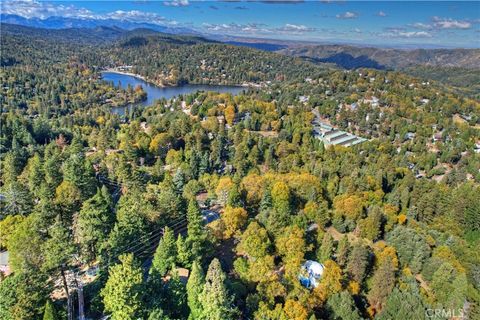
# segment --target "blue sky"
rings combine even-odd
[[[470,47],[480,47],[480,2],[414,1],[225,1],[203,1],[181,0],[151,1],[147,0],[125,1],[50,1],[25,0],[18,1],[2,0],[2,13],[16,14],[29,18],[34,17],[43,19],[53,16],[63,16],[87,19],[113,19],[137,22],[145,22],[174,27],[187,27],[203,33],[263,38],[338,43],[351,43],[377,45],[398,45],[415,44],[421,46]]]

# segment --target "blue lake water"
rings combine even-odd
[[[153,104],[155,100],[163,98],[169,99],[177,96],[181,94],[187,94],[198,91],[211,91],[223,93],[230,93],[235,95],[247,89],[246,88],[237,86],[213,85],[189,85],[166,87],[160,87],[149,83],[141,79],[128,75],[112,72],[102,72],[102,79],[111,82],[116,86],[120,85],[120,86],[125,89],[129,86],[134,87],[140,84],[147,93],[147,99],[137,104],[139,106],[148,106]],[[112,108],[112,112],[123,115],[128,107],[117,107]]]

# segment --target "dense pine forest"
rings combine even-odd
[[[9,257],[0,274],[0,319],[103,319],[209,319],[303,320],[322,319],[480,319],[480,102],[447,85],[398,72],[369,69],[343,70],[328,64],[315,64],[298,58],[186,36],[173,36],[145,30],[121,31],[105,28],[91,32],[80,29],[48,30],[2,25],[0,144],[1,173],[0,188],[0,250]],[[199,91],[169,100],[163,99],[146,108],[132,107],[124,116],[110,112],[113,107],[133,105],[146,97],[143,87],[122,88],[101,79],[102,70],[127,66],[131,72],[161,87],[188,84],[246,85],[239,95]],[[327,145],[314,134],[315,119],[368,140],[355,146]],[[320,263],[323,272],[314,286],[301,282],[306,260]]]

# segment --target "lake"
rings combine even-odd
[[[141,85],[147,94],[147,99],[135,105],[140,106],[148,106],[153,104],[155,100],[163,98],[169,99],[177,96],[181,94],[187,94],[198,91],[211,91],[223,93],[230,93],[235,95],[248,88],[237,86],[215,85],[195,85],[189,84],[180,86],[160,87],[133,76],[114,72],[102,72],[102,79],[106,81],[111,82],[116,86],[120,85],[122,88],[126,89],[129,85],[133,88],[138,85]],[[128,107],[116,107],[112,108],[112,112],[123,115]]]

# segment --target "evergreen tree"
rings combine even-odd
[[[418,286],[415,279],[413,277],[405,279],[401,279],[404,285],[400,287],[395,287],[392,292],[387,298],[386,302],[381,312],[378,316],[378,320],[389,320],[418,319],[422,319],[425,317],[427,306],[422,295],[419,290]]]
[[[206,236],[203,225],[201,213],[196,200],[195,199],[191,199],[188,206],[187,213],[187,219],[188,223],[187,228],[187,236],[186,240],[188,245],[190,249],[192,259],[196,259],[201,258],[205,251]]]
[[[63,170],[64,180],[71,183],[80,190],[83,200],[93,195],[95,191],[95,186],[96,184],[93,172],[93,168],[91,164],[85,158],[84,153],[73,153],[63,164]]]
[[[347,270],[350,275],[352,279],[361,284],[365,278],[369,264],[369,253],[366,247],[359,242],[356,242],[353,246],[349,259],[347,266]]]
[[[19,153],[14,151],[9,151],[11,152],[6,153],[2,164],[2,180],[5,185],[8,185],[17,181],[17,177],[20,175],[22,168],[22,164],[21,159]]]
[[[337,262],[342,268],[346,266],[348,259],[349,252],[350,248],[349,242],[347,236],[343,236],[340,240],[336,251],[336,260]]]
[[[120,198],[116,216],[116,222],[105,245],[110,256],[115,257],[124,249],[131,247],[132,243],[137,243],[142,242],[144,246],[151,245],[144,240],[146,238],[148,227],[146,219],[146,212],[148,209],[148,204],[143,199],[139,192],[133,190]]]
[[[383,216],[381,210],[378,206],[374,206],[367,217],[359,222],[362,237],[366,238],[373,241],[377,240],[381,233],[381,231]]]
[[[40,190],[41,190],[40,186],[41,186],[44,179],[43,167],[42,160],[37,152],[29,161],[28,165],[29,169],[28,185],[31,193],[38,198]]]
[[[100,294],[103,298],[103,302],[105,306],[105,311],[111,314],[112,320],[131,320],[138,319],[141,313],[142,309],[143,280],[142,269],[138,266],[134,260],[133,254],[127,254],[119,257],[120,263],[110,268],[108,279]]]
[[[150,270],[150,274],[155,274],[161,276],[165,276],[170,269],[175,265],[176,259],[176,242],[174,236],[173,231],[167,227],[165,227],[162,237],[157,248],[152,262],[152,266]]]
[[[332,259],[332,255],[334,250],[334,241],[331,235],[327,232],[326,232],[323,237],[321,245],[317,252],[317,257],[319,261],[325,261],[331,259]]]
[[[435,296],[437,302],[445,309],[462,309],[465,302],[467,291],[467,279],[465,273],[459,271],[454,268],[450,262],[444,262],[433,275],[431,283],[431,287]]]
[[[369,293],[369,299],[370,305],[374,307],[377,311],[381,310],[387,299],[394,287],[395,283],[395,278],[394,267],[392,262],[390,258],[385,258],[382,262],[378,268],[375,272],[373,276],[372,283],[372,288]]]
[[[60,319],[58,317],[54,306],[50,300],[47,300],[46,304],[45,305],[45,309],[43,317],[43,320],[56,320]]]
[[[177,272],[172,272],[172,274],[166,285],[166,302],[165,309],[173,319],[185,319],[188,317],[187,294],[185,284],[181,280]]]
[[[362,319],[352,297],[348,291],[343,291],[333,295],[328,299],[327,304],[327,309],[329,313],[329,319],[334,320],[360,320]]]
[[[238,184],[234,183],[232,186],[228,195],[228,199],[227,204],[228,206],[237,207],[241,207],[243,206],[243,202],[241,197],[241,193],[240,193]]]
[[[193,261],[191,272],[187,284],[187,288],[188,304],[190,311],[189,319],[199,319],[202,314],[202,305],[200,299],[203,289],[205,280],[203,272],[199,264],[196,260],[194,263]]]
[[[185,183],[185,177],[183,172],[179,167],[172,178],[172,182],[174,186],[175,190],[178,195],[180,195],[182,194]]]
[[[233,305],[233,299],[230,297],[224,284],[226,277],[220,265],[219,260],[215,258],[211,262],[206,275],[204,288],[199,299],[202,305],[202,311],[200,319],[211,320],[215,320],[234,319],[239,313],[237,309]]]
[[[111,204],[111,200],[107,190],[104,186],[101,191],[100,188],[93,197],[84,202],[78,216],[76,235],[82,250],[86,257],[93,260],[99,252],[102,244],[106,239],[112,227],[114,220]]]
[[[263,193],[262,198],[260,204],[260,211],[263,212],[271,210],[272,206],[272,201],[271,190],[268,188],[266,188]]]
[[[162,309],[158,308],[156,308],[152,310],[149,315],[148,320],[171,320],[171,318],[167,315],[165,313]]]
[[[48,230],[50,237],[43,245],[43,251],[44,261],[43,268],[46,270],[55,270],[62,267],[67,264],[69,260],[71,260],[75,249],[72,243],[71,238],[67,229],[62,223],[58,217],[53,226]]]
[[[178,264],[182,266],[187,268],[191,266],[192,256],[192,254],[188,246],[186,241],[180,233],[177,238],[176,244],[177,260]]]
[[[4,211],[6,213],[15,215],[18,214],[23,215],[27,215],[31,210],[33,206],[31,196],[27,188],[18,182],[14,181],[5,186],[3,190],[5,206]]]
[[[23,272],[11,274],[0,282],[0,319],[10,320],[13,319],[40,319],[45,309],[45,303],[52,288],[47,275],[41,272]]]

